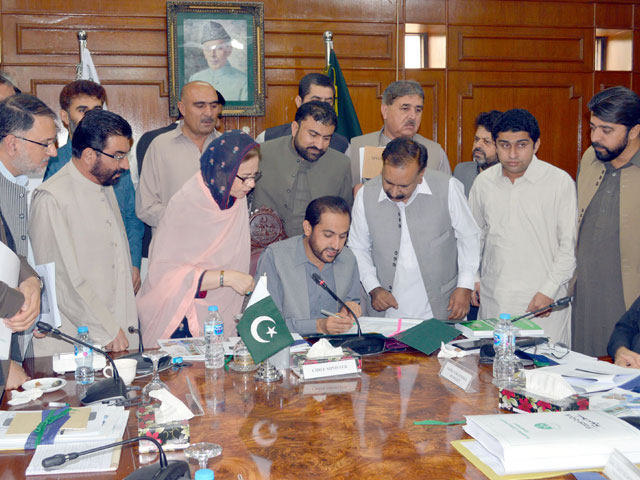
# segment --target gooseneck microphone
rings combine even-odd
[[[571,296],[566,296],[568,297],[563,297],[559,299],[548,305],[536,310],[514,318],[512,319],[512,323],[522,319],[529,318],[548,310],[552,310],[557,307],[565,305],[571,302]]]
[[[361,328],[360,322],[355,314],[341,298],[327,286],[325,282],[317,273],[313,273],[311,276],[315,283],[325,290],[329,295],[348,311],[355,321],[357,326],[357,336],[345,335],[344,340],[335,346],[347,347],[361,355],[365,355],[379,353],[384,350],[385,342],[385,338],[379,335],[371,334],[363,334]]]
[[[312,278],[315,282],[317,284],[330,294],[329,295],[348,311],[355,321],[357,326],[357,332],[358,336],[362,336],[361,326],[357,317],[348,305],[339,297],[327,286],[325,282],[317,273],[313,273]]]
[[[37,320],[36,325],[40,332],[50,334],[59,339],[73,345],[81,345],[90,348],[106,357],[113,369],[113,377],[98,381],[91,385],[87,390],[84,396],[80,399],[81,403],[87,405],[100,402],[104,403],[114,401],[122,401],[127,400],[127,388],[124,382],[120,377],[116,366],[111,356],[104,351],[92,345],[64,333],[48,324]]]
[[[189,467],[187,461],[177,460],[167,461],[165,453],[160,443],[154,438],[147,436],[138,436],[130,439],[112,443],[84,451],[53,455],[42,460],[42,466],[45,468],[50,468],[62,465],[68,461],[76,459],[80,456],[144,440],[150,441],[155,444],[159,451],[159,465],[155,464],[141,468],[127,476],[124,480],[141,480],[145,479],[164,480],[170,480],[191,479]]]

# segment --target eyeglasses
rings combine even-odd
[[[125,153],[122,153],[110,154],[95,148],[91,148],[95,151],[99,153],[107,156],[117,160],[119,162],[128,157],[129,152]]]
[[[261,177],[262,176],[262,172],[258,171],[254,176],[250,176],[242,177],[236,174],[236,178],[240,179],[243,184],[248,184],[246,183],[252,180],[253,180],[254,183],[257,183]]]
[[[40,142],[23,137],[15,135],[15,137],[23,140],[40,146],[46,149],[50,148],[51,146],[55,146],[55,140],[50,140],[50,141],[46,143]]]

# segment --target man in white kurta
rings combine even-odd
[[[131,129],[125,120],[113,113],[100,110],[89,111],[77,127],[73,140],[74,155],[71,161],[34,191],[29,220],[29,231],[36,261],[40,264],[55,262],[56,295],[62,321],[61,331],[75,337],[79,326],[87,326],[94,342],[115,351],[138,347],[138,337],[128,333],[128,326],[138,326],[135,298],[131,278],[131,261],[126,233],[112,185],[128,167],[127,157]],[[47,337],[34,342],[35,356],[51,355],[56,352],[72,350],[71,346],[56,339]],[[95,138],[90,138],[89,143],[94,146],[85,147],[88,130],[94,131],[106,130],[107,134],[115,129],[104,126],[101,117],[106,117],[117,126],[124,124],[115,134],[108,136],[104,145],[100,145]],[[79,159],[75,154],[78,145],[82,153]]]
[[[493,137],[496,142],[500,163],[481,173],[474,182],[469,199],[471,210],[482,232],[483,249],[479,285],[480,305],[479,318],[497,318],[500,313],[508,313],[514,316],[543,307],[566,295],[568,285],[575,268],[575,252],[577,208],[575,183],[567,173],[535,156],[540,143],[537,123],[531,114],[523,110],[506,111],[493,129]],[[570,343],[570,325],[571,311],[569,307],[551,313],[548,317],[535,319],[552,341]],[[534,123],[533,132],[524,131]]]

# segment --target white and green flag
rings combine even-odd
[[[268,292],[266,276],[262,275],[259,280],[237,327],[240,336],[246,345],[256,364],[261,362],[294,342],[283,318]]]

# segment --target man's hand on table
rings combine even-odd
[[[124,332],[122,329],[119,329],[117,336],[110,342],[105,347],[107,351],[118,352],[123,351],[128,349],[129,345],[128,341]]]

